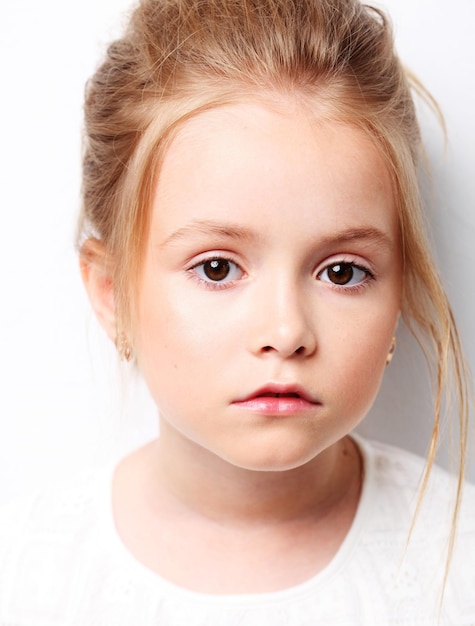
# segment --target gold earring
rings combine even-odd
[[[115,341],[115,345],[119,355],[119,359],[129,362],[132,360],[133,355],[133,351],[127,339],[125,334],[123,332],[119,332],[117,336]]]
[[[393,336],[389,350],[386,360],[386,365],[389,365],[394,355],[394,354],[396,347],[396,338],[397,337]]]

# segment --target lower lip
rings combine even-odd
[[[238,407],[259,414],[274,416],[290,416],[309,412],[317,408],[319,404],[310,402],[302,398],[296,397],[257,397],[248,400],[235,402],[233,404]]]

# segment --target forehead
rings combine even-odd
[[[199,114],[182,125],[166,151],[158,177],[152,216],[152,229],[171,231],[182,227],[184,222],[215,220],[237,222],[266,231],[276,222],[294,222],[299,218],[307,227],[310,223],[317,229],[319,221],[322,230],[336,228],[341,220],[348,227],[369,223],[395,237],[398,227],[390,177],[384,161],[377,148],[364,131],[354,126],[330,119],[322,119],[294,101],[283,103],[246,102],[213,109]]]

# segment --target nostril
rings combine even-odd
[[[262,350],[263,353],[267,353],[276,351],[279,352],[273,346],[267,345],[268,346],[263,346],[261,350]],[[306,349],[305,346],[300,346],[300,347],[296,349],[293,353],[293,354],[297,355],[301,355],[305,353]]]

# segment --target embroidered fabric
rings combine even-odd
[[[142,566],[127,550],[116,533],[110,503],[112,468],[84,474],[65,487],[50,489],[4,508],[0,515],[0,626],[278,626],[355,625],[456,626],[475,625],[475,487],[467,485],[460,521],[458,538],[439,623],[439,601],[444,572],[454,486],[451,478],[440,469],[435,469],[408,550],[404,551],[417,496],[424,461],[408,453],[386,445],[355,438],[361,450],[365,469],[362,495],[354,522],[340,549],[328,567],[305,583],[279,592],[257,594],[217,596],[198,593],[177,587]]]

